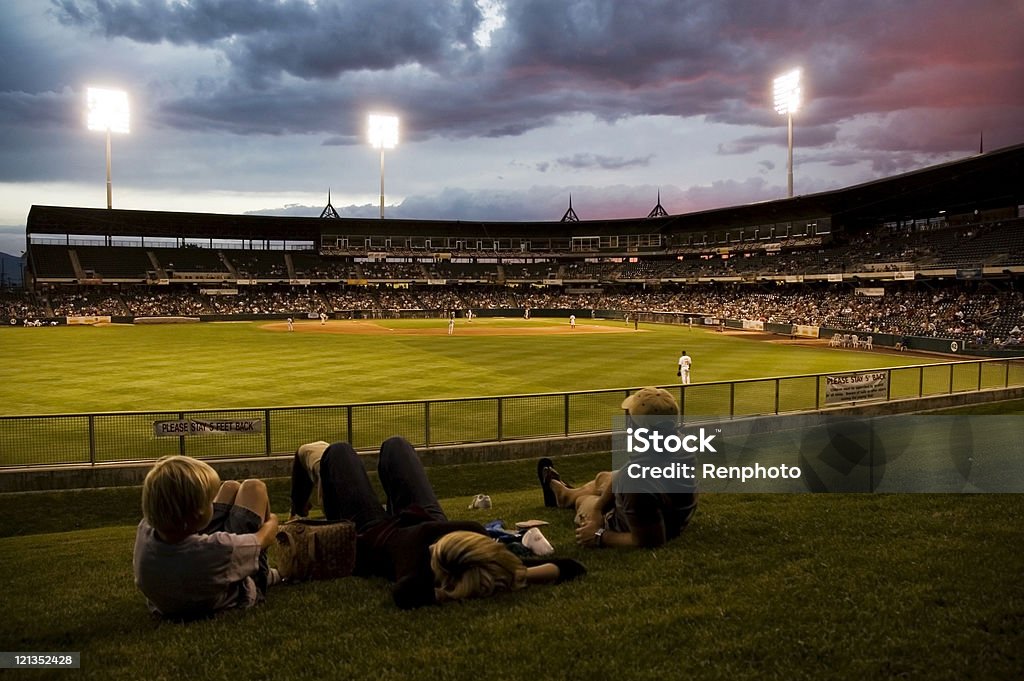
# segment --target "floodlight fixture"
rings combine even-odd
[[[89,130],[106,132],[106,173],[107,209],[112,208],[111,153],[111,133],[129,133],[129,105],[127,93],[123,91],[89,87],[86,92],[86,123]]]
[[[800,109],[802,92],[801,81],[801,71],[798,67],[774,79],[774,108],[778,114],[787,116],[788,128],[788,164],[787,168],[788,196],[793,197],[793,114]]]
[[[782,115],[792,114],[799,110],[801,102],[801,69],[795,69],[774,79],[774,100],[776,112]]]
[[[384,218],[384,149],[394,149],[398,142],[399,120],[397,116],[386,114],[370,114],[368,120],[368,138],[371,146],[379,150],[380,154],[380,219]]]
[[[371,146],[378,149],[392,149],[398,144],[399,120],[397,116],[385,114],[370,114],[368,121],[368,135]]]
[[[87,126],[90,130],[107,131],[122,133],[129,133],[129,105],[127,93],[123,91],[89,87],[87,91]]]

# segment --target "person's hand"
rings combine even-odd
[[[599,517],[595,519],[588,519],[577,527],[575,534],[577,543],[582,546],[589,547],[597,547],[597,541],[595,535],[596,531],[603,527],[603,518]]]
[[[268,515],[259,529],[255,534],[259,543],[263,548],[267,548],[272,545],[279,527],[278,517],[273,513],[268,513]]]

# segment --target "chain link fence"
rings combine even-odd
[[[388,437],[401,434],[418,447],[553,437],[610,432],[622,401],[636,388],[591,391],[321,406],[182,411],[157,411],[0,417],[0,467],[90,464],[150,460],[175,453],[206,459],[268,456],[291,453],[301,444],[312,440],[349,441],[357,450],[374,450]],[[887,401],[1024,386],[1024,357],[964,361],[871,370],[665,386],[676,397],[687,422],[810,411],[830,406],[828,382],[836,377],[872,374],[886,377],[865,401]]]

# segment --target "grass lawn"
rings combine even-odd
[[[81,651],[82,665],[75,677],[99,679],[534,679],[825,679],[1017,679],[1024,675],[1024,551],[1019,550],[1024,507],[1014,495],[705,495],[695,521],[681,538],[656,551],[582,550],[573,545],[570,512],[544,508],[529,461],[430,469],[430,475],[450,517],[480,520],[542,518],[553,523],[545,531],[560,555],[580,558],[591,572],[576,583],[405,613],[393,607],[386,581],[351,578],[272,589],[265,606],[187,625],[160,623],[149,617],[131,579],[131,552],[139,505],[138,488],[0,496],[0,568],[5,576],[4,616],[0,621],[0,648],[11,651]],[[607,463],[603,455],[566,458],[558,463],[567,480],[581,481]],[[269,485],[276,512],[286,512],[287,481],[271,480]],[[476,492],[490,493],[495,505],[488,511],[465,510]],[[52,678],[52,671],[24,671],[18,678]]]
[[[693,382],[705,382],[927,363],[940,360],[906,355],[777,345],[696,329],[648,324],[638,332],[512,336],[350,335],[270,331],[255,323],[207,323],[203,324],[5,329],[0,336],[0,411],[3,415],[321,405],[382,401],[568,391],[675,383],[676,362],[682,348],[694,357]],[[564,320],[476,320],[473,327],[564,327]],[[438,320],[380,320],[387,328],[414,329],[445,324]],[[621,323],[581,321],[580,326],[605,325],[620,331]]]
[[[260,407],[321,405],[588,390],[675,383],[676,359],[683,348],[694,358],[694,385],[686,389],[684,413],[715,417],[773,412],[776,399],[776,382],[740,383],[732,395],[729,385],[709,382],[928,363],[936,358],[769,343],[698,329],[643,324],[639,333],[618,323],[582,320],[576,333],[567,334],[565,320],[478,319],[470,326],[461,320],[456,335],[415,335],[424,329],[442,331],[440,320],[380,320],[377,335],[320,333],[318,321],[299,325],[314,332],[281,332],[253,323],[3,329],[0,347],[0,412],[6,416],[121,411],[148,411],[138,416],[73,417],[47,420],[0,419],[0,465],[89,462],[92,450],[97,461],[147,459],[178,452],[178,438],[154,438],[153,421],[178,419],[178,410],[233,408],[234,413],[197,415],[201,418],[265,419],[271,452],[287,452],[310,439],[349,440],[358,448],[371,447],[397,432],[419,445],[493,439],[508,438],[563,434],[565,430],[561,395],[504,401],[500,411],[496,401],[453,401],[431,404],[428,434],[423,403],[389,407],[356,407],[351,410],[311,409],[264,414]],[[945,392],[950,384],[976,385],[977,368],[951,375],[945,366],[926,370],[902,369],[893,373],[893,397]],[[570,404],[569,433],[607,430],[624,392],[573,397]],[[264,436],[234,435],[211,438],[187,438],[188,453],[199,457],[256,455],[268,450]],[[777,405],[781,411],[813,408],[816,394],[823,392],[818,378],[781,380]],[[469,331],[515,329],[563,331],[555,335],[468,335]],[[1005,371],[995,366],[984,369],[983,384],[1002,385]],[[1024,368],[1014,367],[1012,379],[1024,381]],[[616,333],[585,333],[592,326]]]
[[[545,519],[557,554],[585,561],[591,573],[576,583],[405,613],[394,608],[386,581],[353,578],[276,588],[261,608],[186,625],[157,622],[148,615],[131,576],[131,552],[139,510],[139,488],[0,495],[0,569],[5,578],[0,650],[82,653],[82,679],[532,679],[616,678],[773,679],[1017,679],[1024,676],[1024,552],[1019,549],[1024,510],[1016,495],[704,495],[696,520],[681,538],[656,551],[586,551],[573,545],[570,512],[543,508],[531,461],[430,468],[429,473],[450,517],[462,519]],[[342,336],[269,332],[254,324],[207,324],[187,326],[27,329],[5,330],[0,343],[0,401],[6,414],[337,403],[392,399],[554,391],[672,382],[679,349],[695,356],[694,380],[709,381],[920,363],[922,358],[769,344],[696,330],[658,327],[639,333],[566,336]],[[558,466],[568,481],[583,481],[608,464],[608,454],[566,458]],[[332,438],[312,411],[292,424],[302,439]],[[0,434],[2,452],[42,451],[29,435]],[[275,511],[287,512],[287,480],[268,480]],[[488,511],[465,510],[473,494],[490,493],[495,505]],[[540,418],[548,407],[540,402],[523,410],[523,419]],[[925,381],[940,387],[949,373],[942,367]],[[21,671],[24,678],[54,678],[51,670]],[[108,447],[150,446],[111,438]],[[595,401],[594,413],[610,414],[615,408]],[[400,413],[379,427],[402,426]],[[740,401],[754,404],[767,398],[755,394]]]

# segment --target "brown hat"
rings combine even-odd
[[[665,390],[653,387],[644,387],[626,398],[622,403],[621,408],[628,410],[631,415],[638,416],[658,415],[673,416],[680,414],[678,405],[672,394]]]

